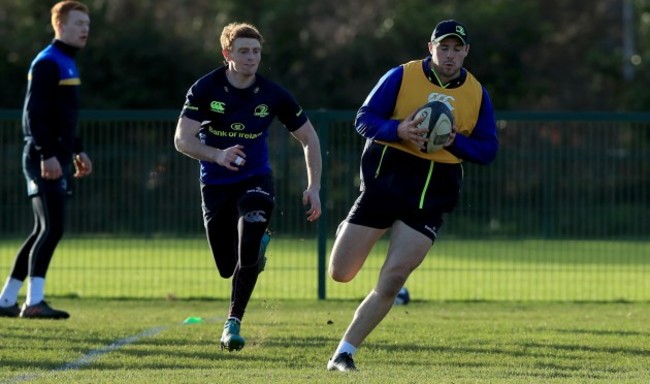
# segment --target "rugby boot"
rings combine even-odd
[[[51,308],[44,300],[39,303],[32,305],[23,304],[20,314],[20,318],[43,319],[66,319],[70,317],[69,313],[64,311]]]
[[[14,305],[6,307],[0,307],[0,317],[18,317],[20,313],[20,309],[18,305],[19,304],[14,304]]]
[[[336,371],[334,370],[345,372],[352,371],[356,371],[357,369],[355,365],[351,354],[343,352],[338,354],[334,356],[328,361],[327,368],[330,371]]]
[[[224,328],[220,342],[222,350],[235,351],[240,350],[244,347],[245,343],[244,338],[240,334],[240,320],[233,318],[229,318],[225,323]]]

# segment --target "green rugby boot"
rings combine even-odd
[[[222,350],[235,351],[240,350],[244,347],[245,343],[244,338],[240,334],[240,320],[233,318],[229,318],[225,323],[224,328],[220,342]]]

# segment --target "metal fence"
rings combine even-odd
[[[584,113],[524,113],[502,112],[497,114],[501,148],[495,163],[485,167],[464,163],[465,177],[460,207],[446,219],[440,238],[424,265],[412,276],[410,290],[423,299],[456,300],[650,300],[650,245],[646,245],[650,229],[650,166],[650,114]],[[213,270],[203,238],[198,183],[198,163],[175,152],[172,140],[178,111],[83,111],[79,130],[94,164],[94,175],[75,184],[74,201],[69,204],[65,238],[89,240],[87,254],[106,248],[104,256],[124,269],[147,268],[132,259],[138,254],[128,245],[135,239],[176,239],[199,245],[207,262],[187,261]],[[273,266],[278,274],[289,273],[297,279],[315,280],[311,291],[259,286],[256,296],[282,295],[288,298],[340,298],[361,296],[372,286],[380,264],[368,266],[369,271],[352,290],[328,283],[324,268],[335,231],[357,195],[359,182],[359,160],[363,142],[352,126],[354,111],[310,111],[310,116],[320,136],[324,161],[322,196],[324,213],[317,226],[306,223],[300,197],[306,182],[302,150],[281,125],[272,126],[269,142],[278,192],[272,227],[278,238],[294,239],[292,249],[273,248],[276,253],[313,253],[308,262]],[[13,248],[33,226],[20,165],[22,142],[19,111],[0,111],[0,177],[1,241],[11,245],[0,249],[0,274],[10,268],[15,252]],[[83,292],[90,296],[103,296],[91,288],[97,276],[86,276],[101,266],[59,263],[56,255],[52,267],[66,271],[66,280],[49,282],[56,293]],[[156,262],[158,276],[175,274],[174,282],[191,287],[193,279],[217,277],[178,270],[178,265]],[[124,287],[111,295],[144,297],[157,296],[161,292],[143,280],[123,282]],[[174,249],[172,258],[182,258],[194,245]],[[203,287],[180,289],[180,296],[195,296]],[[568,286],[554,284],[559,277],[574,282]],[[217,296],[227,297],[227,289],[217,290]],[[381,246],[374,252],[381,258]]]

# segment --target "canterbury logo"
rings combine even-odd
[[[455,98],[451,96],[443,94],[435,93],[433,93],[429,95],[428,100],[429,102],[438,101],[442,102],[443,103],[448,107],[450,111],[453,111],[454,109],[451,102],[456,100],[455,99]]]
[[[217,113],[225,113],[225,104],[224,102],[216,101],[212,101],[210,104],[210,110]]]
[[[253,211],[246,214],[243,216],[244,221],[251,223],[263,223],[267,221],[264,216],[265,212],[261,210],[257,210],[259,211]]]

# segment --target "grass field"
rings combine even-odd
[[[650,383],[650,303],[460,303],[418,302],[394,307],[385,320],[360,348],[355,358],[359,371],[352,373],[328,372],[325,367],[358,302],[350,300],[252,300],[241,331],[247,339],[247,346],[241,351],[231,353],[219,350],[218,342],[228,302],[217,300],[102,300],[57,298],[51,304],[71,311],[72,317],[64,321],[32,320],[0,318],[0,382],[6,383],[292,383]],[[187,325],[182,321],[190,316],[202,318],[205,322]]]
[[[449,239],[436,244],[428,257],[407,283],[413,302],[407,306],[397,306],[357,352],[356,361],[360,371],[350,374],[325,371],[325,366],[361,299],[374,284],[386,250],[386,243],[380,241],[360,275],[350,284],[336,284],[325,277],[328,300],[317,300],[318,257],[314,240],[274,238],[268,251],[269,263],[258,284],[241,330],[249,342],[244,350],[232,354],[219,349],[218,342],[227,310],[230,280],[219,279],[204,239],[63,239],[50,268],[46,291],[52,305],[71,311],[71,320],[51,321],[0,318],[0,383],[262,383],[650,383],[650,244],[643,242],[569,241],[473,241]],[[20,242],[16,240],[0,240],[0,268],[8,271]],[[187,317],[201,317],[202,323],[182,324]]]
[[[600,302],[633,301],[650,302],[650,242],[628,241],[471,240],[443,239],[434,246],[421,266],[411,277],[406,285],[414,298],[424,300],[479,301],[591,301]],[[64,238],[53,259],[48,276],[47,292],[53,296],[88,298],[229,298],[230,282],[219,278],[205,240],[201,238],[191,239],[160,238],[151,240],[114,238],[77,239]],[[318,257],[315,239],[285,239],[275,235],[269,247],[267,269],[260,278],[256,292],[259,298],[282,299],[318,299]],[[321,272],[327,299],[360,299],[372,288],[386,252],[386,241],[377,245],[360,274],[349,284],[336,284]],[[20,244],[20,240],[2,240],[0,244],[0,273],[8,271]]]

